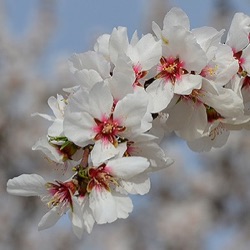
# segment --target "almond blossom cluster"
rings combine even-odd
[[[127,218],[134,208],[129,194],[145,195],[150,190],[149,173],[166,167],[174,163],[159,145],[163,137],[173,132],[185,141],[193,151],[206,151],[223,146],[226,142],[231,130],[249,129],[250,48],[249,42],[250,26],[250,17],[240,13],[235,14],[225,43],[220,42],[225,30],[218,31],[211,27],[191,29],[187,15],[180,8],[173,8],[166,15],[161,29],[155,22],[152,26],[153,34],[149,33],[139,37],[136,31],[129,40],[126,27],[114,28],[111,34],[104,34],[98,38],[93,51],[73,55],[69,60],[69,68],[75,80],[75,86],[64,90],[66,95],[48,98],[48,104],[54,115],[35,113],[51,122],[46,135],[39,139],[33,146],[33,150],[41,150],[49,161],[63,167],[63,174],[59,179],[55,180],[35,174],[24,174],[9,180],[7,184],[7,191],[12,194],[24,196],[39,196],[49,209],[37,226],[42,230],[53,226],[67,212],[72,223],[73,232],[81,239],[85,229],[90,234],[95,223],[99,224],[110,223],[119,218]]]

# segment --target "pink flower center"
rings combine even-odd
[[[183,95],[180,97],[182,100],[191,101],[196,104],[202,104],[204,103],[200,100],[200,96],[201,97],[205,95],[205,92],[201,89],[193,89],[190,95]]]
[[[142,85],[139,80],[143,78],[145,75],[146,77],[147,71],[142,71],[142,68],[140,64],[139,63],[135,65],[134,64],[133,68],[136,78],[134,84],[133,82],[133,87],[139,86],[141,87]]]
[[[117,144],[117,137],[121,131],[122,132],[127,128],[124,126],[122,126],[118,123],[120,122],[113,119],[113,115],[112,115],[108,118],[103,118],[101,122],[98,118],[94,118],[96,125],[93,130],[97,133],[94,138],[96,140],[102,140],[106,143],[111,143],[116,146]]]
[[[46,184],[47,188],[49,192],[52,197],[48,204],[49,206],[53,206],[53,207],[58,205],[62,207],[67,207],[69,203],[72,210],[73,208],[72,195],[76,192],[77,188],[77,186],[74,179],[73,181],[64,182],[56,181],[56,183],[50,183],[50,182]]]
[[[160,63],[157,68],[157,69],[159,72],[156,77],[157,78],[163,78],[167,81],[171,81],[171,82],[173,85],[176,81],[177,80],[181,79],[181,76],[188,72],[182,67],[184,66],[184,62],[179,60],[179,58],[170,57],[168,58],[163,57],[160,59]]]
[[[213,67],[208,65],[201,71],[200,75],[204,77],[209,77],[207,78],[214,77],[216,74],[218,69],[218,65],[216,65]]]
[[[88,175],[89,181],[87,187],[87,192],[89,192],[90,193],[93,188],[105,189],[108,191],[110,191],[110,184],[112,183],[116,185],[118,185],[116,180],[115,179],[108,171],[108,169],[106,165],[104,164],[102,165],[96,169],[97,168],[90,168],[88,171]]]
[[[242,56],[241,58],[242,54],[242,51],[239,51],[237,52],[233,50],[234,54],[234,58],[238,60],[239,66],[239,68],[238,73],[242,73],[243,70],[242,65],[243,63],[244,65],[245,60]]]

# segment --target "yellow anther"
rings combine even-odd
[[[107,134],[108,134],[112,133],[113,129],[113,124],[108,123],[106,124],[105,125],[102,130],[102,133]]]
[[[216,72],[218,69],[218,65],[216,65],[213,67],[207,68],[207,72],[211,75],[209,76],[214,76]]]
[[[164,44],[168,45],[169,44],[169,40],[162,35],[161,34],[161,38]]]
[[[177,64],[175,63],[172,64],[167,67],[164,67],[164,71],[168,72],[169,73],[173,73],[176,69],[177,68]]]

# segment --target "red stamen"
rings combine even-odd
[[[184,64],[184,62],[179,60],[179,58],[175,58],[171,57],[167,58],[163,57],[160,60],[160,64],[157,68],[159,72],[156,78],[163,78],[167,81],[169,81],[170,80],[173,85],[176,81],[177,80],[179,80],[183,74],[187,73],[187,71],[183,68]]]

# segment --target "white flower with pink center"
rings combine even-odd
[[[7,184],[7,191],[11,194],[25,196],[39,196],[48,207],[48,211],[41,219],[38,226],[40,230],[53,226],[65,213],[69,215],[74,233],[81,239],[84,230],[90,233],[95,222],[99,224],[110,223],[120,218],[126,219],[134,208],[129,194],[143,195],[150,191],[149,173],[167,167],[173,163],[160,146],[161,139],[169,133],[174,132],[186,141],[189,147],[195,151],[206,151],[223,146],[226,142],[231,130],[250,129],[250,17],[240,13],[235,14],[227,36],[226,44],[220,43],[223,32],[210,27],[203,27],[191,30],[188,16],[180,8],[173,8],[165,16],[162,29],[154,22],[152,26],[154,34],[143,35],[139,38],[136,31],[129,40],[126,27],[114,28],[111,34],[104,34],[98,38],[93,51],[73,55],[69,60],[69,68],[76,81],[77,86],[65,90],[69,94],[67,99],[60,95],[49,98],[48,103],[54,115],[35,113],[52,122],[47,135],[38,140],[32,149],[42,151],[49,160],[68,168],[69,179],[63,180],[47,181],[37,174],[25,174],[9,180]]]
[[[129,94],[119,101],[114,100],[108,87],[100,83],[94,86],[89,93],[88,106],[82,109],[79,102],[79,107],[71,107],[70,101],[68,107],[68,112],[66,111],[64,123],[64,131],[67,138],[78,146],[83,147],[90,144],[94,144],[94,147],[91,153],[93,158],[93,162],[95,165],[104,161],[114,156],[120,152],[117,148],[118,143],[121,138],[128,138],[137,134],[143,133],[152,127],[150,121],[148,120],[147,109],[148,101],[145,96],[138,93]]]
[[[243,105],[242,100],[235,92],[230,89],[224,88],[220,86],[216,86],[214,83],[204,79],[203,83],[201,88],[197,90],[193,90],[191,94],[185,96],[183,95],[178,98],[171,108],[165,110],[169,116],[167,120],[165,125],[168,129],[172,129],[174,131],[182,138],[188,141],[192,141],[205,136],[207,132],[207,129],[214,120],[239,117],[243,116]]]
[[[143,172],[149,167],[149,163],[146,158],[140,157],[124,157],[111,160],[98,166],[91,166],[87,169],[86,176],[88,180],[87,187],[87,191],[89,195],[89,205],[93,213],[95,219],[98,224],[109,223],[113,222],[118,218],[127,218],[133,207],[131,199],[127,195],[128,193],[135,194],[144,194],[148,192],[150,187],[149,177],[144,178]],[[130,190],[133,185],[137,187],[137,192]]]
[[[127,64],[134,72],[135,81],[132,84],[134,88],[138,86],[143,86],[146,78],[147,79],[151,78],[151,70],[155,71],[155,67],[161,58],[162,52],[161,42],[156,40],[152,34],[143,35],[140,40],[136,32],[133,35],[131,40],[129,41],[126,27],[117,27],[119,28],[114,28],[111,34],[107,36],[101,36],[100,38],[95,46],[96,51],[105,54],[116,68],[119,63],[120,58],[126,56],[128,59]]]
[[[232,50],[229,46],[225,44],[221,44],[221,38],[225,30],[218,31],[211,27],[203,27],[197,28],[192,30],[198,42],[206,54],[207,58],[207,64],[203,70],[202,68],[201,75],[205,78],[214,81],[216,85],[224,86],[234,77],[238,70],[238,62],[235,58],[233,54]]]
[[[85,148],[85,157],[80,165],[74,169],[75,173],[72,178],[66,181],[59,181],[47,182],[41,176],[34,174],[29,175],[25,174],[9,180],[7,184],[7,190],[10,194],[25,196],[39,196],[44,203],[46,203],[50,210],[43,216],[38,226],[40,230],[48,228],[52,226],[60,219],[62,215],[69,212],[74,232],[80,239],[84,229],[90,233],[96,220],[97,224],[110,223],[119,218],[127,218],[133,207],[131,199],[128,196],[129,193],[134,194],[144,194],[148,192],[150,187],[150,182],[148,177],[143,174],[148,168],[150,164],[146,158],[140,157],[126,157],[113,159],[99,165],[94,165],[88,160],[89,150]],[[130,187],[136,187],[137,192]]]
[[[175,94],[184,95],[189,95],[195,89],[200,89],[202,82],[202,77],[199,75],[204,67],[207,65],[207,56],[197,41],[195,36],[192,32],[188,30],[189,25],[185,17],[185,13],[178,9],[174,8],[165,16],[163,31],[154,22],[153,29],[157,37],[162,43],[162,57],[159,62],[157,68],[157,73],[154,78],[155,80],[147,87],[146,91],[151,97],[154,107],[153,112],[159,112],[167,107]],[[171,20],[174,18],[180,18],[180,24],[176,21]],[[166,20],[169,21],[168,25],[165,25]],[[178,16],[181,12],[183,15]]]
[[[45,155],[49,162],[55,165],[55,166],[57,170],[59,166],[61,167],[64,174],[66,170],[71,170],[72,167],[74,167],[79,164],[82,154],[82,150],[77,146],[73,143],[68,141],[66,137],[57,137],[52,138],[52,142],[56,138],[60,140],[55,143],[50,142],[50,138],[49,140],[46,135],[38,140],[32,148],[32,150],[41,150]]]
[[[129,43],[127,32],[127,28],[123,27],[119,27],[113,30],[110,36],[109,47],[111,61],[112,61],[115,66],[117,61],[120,55],[124,54],[129,57],[133,65],[133,66],[140,65],[141,69],[140,71],[148,70],[155,66],[159,60],[161,56],[161,52],[162,50],[161,46],[161,42],[156,40],[153,35],[149,33],[143,36],[139,39],[136,32],[134,33],[132,38]]]
[[[39,139],[32,148],[32,150],[40,150],[45,154],[48,159],[57,165],[61,165],[64,171],[68,169],[68,167],[72,167],[78,164],[79,159],[79,147],[73,143],[69,141],[64,135],[63,127],[64,113],[68,100],[64,99],[62,95],[57,95],[57,98],[53,97],[53,96],[48,99],[48,104],[52,111],[55,116],[44,114],[36,113],[32,115],[37,115],[50,121],[54,123],[48,128],[48,134]]]
[[[63,182],[61,181],[49,182],[45,181],[43,177],[35,174],[24,174],[9,180],[7,184],[7,191],[12,194],[16,195],[25,196],[39,196],[43,202],[45,202],[50,210],[43,216],[38,225],[38,229],[41,230],[46,229],[52,226],[67,212],[69,212],[74,233],[80,238],[82,235],[84,228],[90,232],[89,228],[85,228],[83,223],[83,219],[91,220],[91,214],[86,215],[84,219],[82,215],[82,210],[76,196],[75,195],[77,191],[78,185],[77,180],[71,180]]]
[[[239,117],[231,117],[227,118],[223,117],[215,110],[211,108],[207,113],[208,113],[208,121],[207,126],[202,137],[196,139],[191,141],[187,141],[188,146],[194,151],[199,152],[209,151],[213,148],[219,148],[225,145],[228,139],[231,130],[238,130],[244,128],[250,129],[246,127],[247,122],[249,126],[249,120],[250,120],[249,116],[239,115]]]

